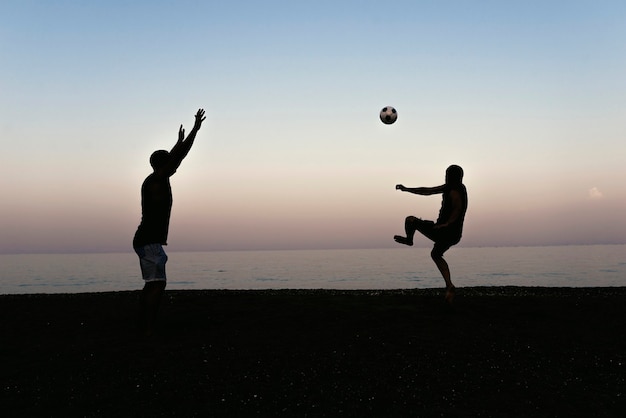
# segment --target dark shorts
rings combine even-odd
[[[168,259],[168,258],[161,244],[150,244],[143,246],[133,248],[139,257],[142,276],[145,282],[166,281],[165,265]]]
[[[451,233],[445,228],[439,229],[434,229],[435,223],[432,221],[416,218],[416,229],[425,236],[434,242],[432,254],[442,256],[450,247],[458,243],[462,237],[457,232]]]

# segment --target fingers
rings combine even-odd
[[[196,125],[199,129],[200,124],[206,119],[204,109],[199,109],[196,114],[195,116],[196,120]]]

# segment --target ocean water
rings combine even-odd
[[[168,252],[169,260],[167,265],[168,289],[398,289],[443,287],[443,280],[429,256],[430,248],[403,248],[390,249],[195,252]],[[595,245],[589,246],[511,247],[452,248],[445,256],[451,268],[453,282],[458,286],[517,286],[586,287],[626,286],[626,245]],[[143,286],[137,256],[132,252],[126,253],[86,254],[48,254],[0,255],[0,294],[76,293],[135,290]]]

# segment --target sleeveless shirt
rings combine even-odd
[[[172,195],[169,177],[159,177],[153,173],[147,177],[142,185],[141,193],[142,218],[133,240],[133,247],[140,247],[150,244],[159,244],[166,245],[172,204]]]
[[[446,186],[442,195],[442,204],[436,224],[441,224],[446,223],[452,214],[453,208],[451,196],[451,191],[456,190],[461,195],[462,205],[461,212],[457,220],[448,226],[448,230],[451,235],[460,238],[462,233],[463,226],[466,210],[467,212],[468,201],[466,187],[462,184],[457,185],[446,185]]]

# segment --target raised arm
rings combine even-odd
[[[194,126],[186,138],[184,138],[185,131],[182,124],[179,129],[178,140],[170,152],[173,168],[176,169],[187,155],[193,144],[197,133],[201,126],[202,122],[206,119],[204,115],[205,113],[204,109],[199,109],[196,114]]]
[[[178,130],[178,139],[170,152],[170,159],[166,165],[158,172],[163,175],[170,176],[175,173],[183,160],[187,155],[196,138],[196,135],[206,117],[204,115],[204,109],[199,109],[195,117],[196,119],[189,135],[185,139],[185,130],[181,124]]]
[[[430,195],[444,193],[445,185],[438,186],[434,187],[428,187],[408,188],[401,184],[396,185],[396,190],[400,190],[404,192],[407,192],[420,195]]]

